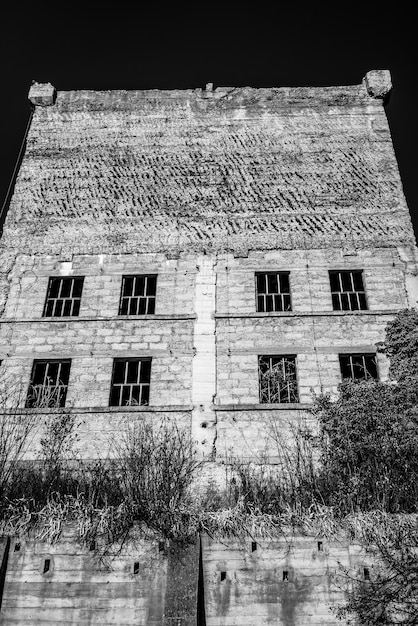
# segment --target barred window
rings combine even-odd
[[[334,310],[367,310],[367,304],[363,281],[362,270],[346,270],[342,271],[329,271],[332,300]]]
[[[339,357],[342,378],[350,378],[354,380],[368,379],[372,378],[377,380],[378,376],[376,358],[376,354],[340,354]]]
[[[46,300],[44,308],[43,317],[79,316],[80,304],[83,286],[84,277],[51,277],[49,281]]]
[[[283,311],[291,311],[291,299],[289,279],[289,272],[258,272],[256,275],[256,304],[258,312]]]
[[[122,278],[122,285],[119,311],[119,315],[135,315],[154,314],[155,310],[157,275],[124,275]]]
[[[119,358],[114,360],[110,398],[109,405],[114,406],[149,405],[151,362],[151,358]]]
[[[260,403],[293,403],[298,402],[298,393],[296,373],[296,356],[282,355],[277,355],[273,356],[259,356],[259,377]]]
[[[64,407],[67,393],[71,363],[69,358],[64,360],[35,360],[33,364],[31,378],[26,401],[26,408],[41,408]]]

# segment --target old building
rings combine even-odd
[[[400,309],[418,304],[416,246],[383,106],[392,88],[388,70],[373,70],[355,86],[253,89],[224,87],[179,91],[56,91],[51,84],[33,84],[29,93],[32,117],[25,150],[0,243],[1,373],[19,385],[20,411],[35,411],[38,398],[53,388],[56,413],[63,407],[81,417],[79,449],[85,457],[105,456],[125,421],[165,417],[190,430],[198,454],[209,461],[213,471],[232,454],[256,461],[266,452],[273,464],[276,460],[269,433],[272,427],[282,432],[308,414],[313,392],[335,392],[342,377],[387,377],[387,363],[375,350],[388,321]],[[2,608],[4,624],[54,623],[162,624],[164,605],[170,595],[174,564],[161,561],[153,584],[132,575],[131,555],[124,555],[115,573],[96,573],[89,557],[66,538],[53,549],[29,541],[23,550],[10,551]],[[206,624],[315,624],[336,623],[328,607],[338,595],[328,577],[337,560],[356,558],[349,546],[329,547],[318,556],[318,542],[304,538],[292,558],[282,553],[279,544],[245,548],[203,542]],[[189,623],[179,610],[163,623]],[[46,558],[54,560],[54,568],[44,571]]]

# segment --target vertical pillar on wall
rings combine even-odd
[[[194,352],[192,375],[192,401],[193,405],[192,420],[192,438],[195,443],[199,456],[209,458],[213,455],[216,438],[216,424],[215,413],[212,408],[214,398],[216,391],[216,363],[215,340],[215,317],[214,319],[216,292],[216,258],[204,255],[198,255],[196,259],[197,272],[196,276],[195,307],[196,320],[194,330]]]
[[[192,544],[184,545],[180,545],[175,542],[170,542],[168,550],[168,559],[167,580],[163,626],[196,626],[197,620],[197,603],[199,563],[199,542],[197,538]]]
[[[200,536],[199,543],[199,560],[198,581],[197,604],[197,626],[206,626],[205,598],[204,589],[204,576],[203,571],[202,548],[202,540]]]
[[[2,560],[0,568],[0,610],[2,605],[2,604],[5,581],[7,570],[8,559],[10,547],[10,538],[8,536],[4,546]]]

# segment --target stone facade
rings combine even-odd
[[[400,309],[418,305],[417,250],[383,107],[391,87],[388,71],[370,71],[360,85],[317,88],[228,88],[176,91],[56,92],[51,85],[32,85],[29,97],[35,111],[0,244],[0,354],[2,376],[17,383],[18,392],[5,409],[27,411],[25,401],[34,359],[72,359],[65,409],[80,416],[80,453],[89,458],[106,454],[126,422],[165,417],[190,430],[199,455],[221,465],[230,454],[257,462],[267,452],[273,464],[277,459],[270,435],[272,428],[284,432],[299,420],[308,419],[312,393],[336,391],[341,378],[339,354],[374,354],[388,322]],[[350,546],[311,556],[315,539],[297,539],[290,553],[282,554],[277,546],[265,545],[262,557],[240,553],[234,545],[219,547],[205,537],[202,550],[207,624],[302,624],[337,623],[328,608],[337,598],[331,575],[341,549],[350,564]],[[98,623],[96,605],[72,608],[68,620],[50,597],[40,618],[28,617],[19,598],[21,581],[31,579],[39,588],[28,602],[35,611],[45,592],[36,544],[27,543],[27,561],[14,562],[5,583],[5,624],[46,623]],[[114,358],[152,357],[149,405],[108,407]],[[287,355],[296,358],[298,402],[260,403],[258,356]],[[123,275],[157,274],[156,306],[153,314],[118,315]],[[78,317],[43,317],[45,300],[50,277],[85,277]],[[287,272],[290,284],[292,310],[257,312],[255,278],[257,272]],[[329,271],[362,271],[367,310],[333,310]],[[113,594],[100,623],[163,624],[163,612],[141,613],[138,601],[115,591],[113,577],[105,580]],[[167,581],[167,562],[162,559],[155,586],[134,587],[148,608],[161,603]],[[81,580],[93,581],[87,554],[67,573],[50,572],[63,584],[74,580],[74,567]],[[377,371],[382,381],[388,376],[386,359],[377,355]],[[279,575],[287,566],[293,578],[284,587]],[[74,588],[77,595],[96,594],[91,586]],[[75,548],[64,543],[61,548],[76,559]],[[117,606],[130,606],[125,622]],[[227,571],[226,579],[218,580],[218,572]],[[57,598],[65,592],[52,585]],[[37,440],[29,454],[36,455]]]

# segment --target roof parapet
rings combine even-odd
[[[389,70],[370,70],[363,79],[368,93],[371,97],[380,99],[384,99],[388,97],[392,88],[391,74]]]
[[[34,81],[31,86],[29,91],[28,98],[33,105],[38,106],[50,106],[55,103],[56,93],[56,89],[49,83],[38,83]]]

